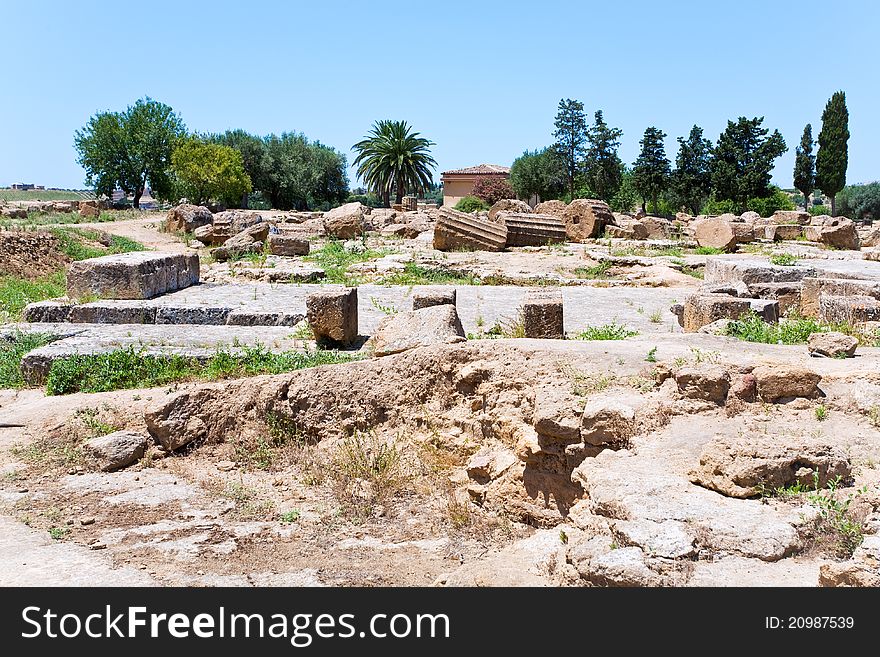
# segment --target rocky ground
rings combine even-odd
[[[806,345],[760,344],[703,332],[685,332],[669,307],[701,293],[707,259],[765,263],[772,254],[797,254],[799,265],[867,281],[880,277],[880,266],[853,250],[832,250],[800,240],[750,242],[728,255],[700,253],[687,239],[614,239],[486,251],[436,251],[427,232],[387,227],[429,222],[420,217],[388,224],[347,246],[376,254],[348,264],[342,275],[357,280],[361,334],[374,335],[389,312],[406,311],[422,287],[413,270],[440,272],[456,286],[458,315],[468,338],[371,358],[369,346],[353,345],[354,362],[216,383],[184,382],[148,389],[49,397],[39,388],[0,391],[0,584],[267,585],[805,586],[880,585],[880,348],[862,344],[852,358],[812,358]],[[165,215],[147,214],[141,219],[96,224],[100,230],[128,237],[157,250],[202,254],[201,284],[141,304],[178,308],[220,306],[256,313],[282,306],[286,312],[306,314],[305,297],[321,283],[288,282],[296,272],[340,276],[320,260],[274,255],[217,262],[187,233],[163,232]],[[38,325],[70,336],[43,349],[111,349],[130,343],[183,352],[211,349],[229,339],[289,350],[310,341],[291,326],[110,325],[76,323]],[[488,329],[509,326],[529,290],[550,285],[562,289],[568,338],[597,325],[621,325],[637,335],[617,340],[532,340]],[[102,436],[128,430],[128,439],[102,449]],[[329,239],[317,231],[309,235],[313,254]],[[295,231],[316,219],[298,215]]]

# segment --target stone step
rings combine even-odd
[[[801,294],[801,313],[806,317],[818,318],[820,314],[820,300],[822,296],[832,296],[839,297],[858,296],[869,297],[880,300],[880,281],[839,278],[827,278],[818,277],[804,279]]]

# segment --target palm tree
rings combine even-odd
[[[379,120],[374,123],[372,129],[363,140],[354,145],[352,149],[359,153],[353,163],[357,168],[357,174],[364,182],[369,190],[381,196],[385,206],[389,206],[389,201],[392,188],[396,194],[396,203],[401,204],[404,195],[408,192],[418,193],[428,190],[433,181],[431,170],[437,163],[430,154],[429,147],[435,144],[431,141],[421,137],[404,121]]]

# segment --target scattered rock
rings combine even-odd
[[[730,252],[734,251],[738,242],[738,238],[732,222],[723,219],[719,218],[705,220],[700,222],[695,229],[694,237],[700,247],[706,247],[724,250]]]
[[[497,217],[498,213],[503,211],[510,212],[528,214],[532,213],[532,209],[527,202],[516,199],[501,199],[492,205],[488,212],[488,220],[498,223],[503,223],[503,219]]]
[[[635,410],[619,400],[606,396],[591,397],[587,403],[582,414],[580,435],[584,443],[594,446],[625,444],[633,435],[635,428]]]
[[[473,456],[467,464],[466,469],[469,477],[478,483],[485,484],[500,477],[509,468],[517,462],[516,456],[509,449],[497,447],[484,447]]]
[[[104,471],[113,471],[127,466],[137,461],[143,456],[147,441],[146,437],[141,434],[130,431],[117,431],[106,435],[94,438],[85,443],[85,448],[95,460],[99,468]]]
[[[822,378],[819,374],[800,366],[780,363],[772,365],[762,365],[755,368],[752,373],[755,376],[758,396],[764,401],[773,402],[783,399],[800,397],[813,398],[818,395],[818,384]]]
[[[811,356],[821,356],[835,358],[854,357],[858,344],[858,340],[851,336],[837,332],[820,332],[811,334],[808,338],[807,348]]]
[[[763,487],[769,491],[797,484],[813,487],[816,475],[820,489],[838,477],[846,481],[852,477],[851,465],[845,453],[826,439],[793,438],[788,436],[753,435],[728,436],[714,439],[704,446],[699,459],[699,465],[688,474],[692,482],[730,497],[747,498],[760,495]]]
[[[184,232],[193,233],[198,229],[212,225],[213,219],[213,215],[207,207],[188,204],[181,204],[170,209],[167,215],[165,225],[165,231],[172,233],[181,231]],[[196,235],[197,239],[202,238]]]
[[[683,367],[676,373],[675,378],[679,392],[684,398],[699,399],[714,402],[718,404],[723,404],[727,397],[730,386],[730,374],[725,368],[719,365],[700,365],[692,367]]]
[[[364,216],[370,212],[370,208],[358,202],[352,202],[335,208],[324,214],[323,222],[326,233],[339,239],[350,239],[363,235],[366,229]]]
[[[297,256],[308,255],[310,251],[310,242],[306,239],[297,236],[273,233],[268,235],[267,245],[270,253],[274,255],[287,256]]]
[[[538,204],[534,209],[534,213],[539,214],[546,214],[555,216],[561,218],[563,217],[567,206],[563,201],[557,200],[549,200]]]
[[[381,356],[397,353],[410,349],[438,344],[449,344],[466,341],[466,336],[460,322],[455,306],[449,303],[391,315],[382,320],[371,340],[374,355]]]

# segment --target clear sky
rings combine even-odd
[[[845,90],[850,114],[849,183],[880,179],[880,49],[877,42],[880,6],[875,0],[793,1],[688,1],[516,2],[442,0],[434,2],[363,0],[359,2],[254,0],[147,2],[0,0],[4,65],[0,119],[0,186],[20,181],[59,187],[83,187],[84,173],[76,163],[72,134],[98,110],[121,110],[146,95],[173,106],[191,130],[209,133],[237,127],[260,134],[300,131],[351,156],[350,147],[366,133],[375,119],[406,119],[433,142],[439,171],[487,162],[508,165],[525,150],[550,145],[557,102],[563,97],[580,99],[590,116],[601,107],[609,124],[623,129],[620,157],[632,164],[643,129],[652,124],[667,132],[667,155],[674,160],[677,138],[697,123],[714,142],[730,117],[765,116],[765,126],[780,129],[790,148],[775,170],[774,183],[790,187],[795,147],[807,121],[817,136],[824,104],[835,90]]]

